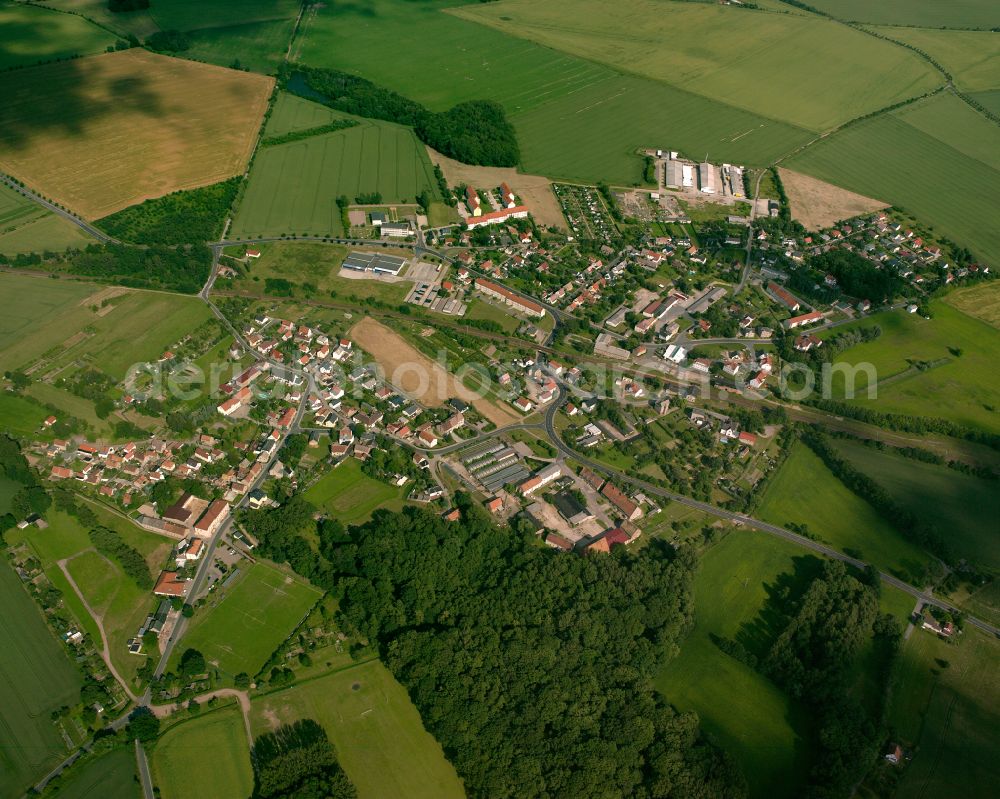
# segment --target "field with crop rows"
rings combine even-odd
[[[821,11],[841,19],[854,21],[906,26],[972,28],[982,28],[989,29],[1000,25],[1000,6],[993,0],[886,0],[875,2],[868,0],[808,0],[808,4]]]
[[[880,27],[876,29],[879,33],[912,45],[928,53],[951,73],[957,86],[962,90],[975,92],[1000,88],[1000,33],[987,31],[937,30],[918,28]]]

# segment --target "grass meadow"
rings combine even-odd
[[[992,0],[949,0],[945,3],[938,0],[884,0],[874,3],[869,0],[810,0],[810,5],[821,11],[844,20],[905,26],[973,28],[992,28],[1000,25],[1000,7]]]
[[[879,33],[914,46],[929,54],[946,68],[952,75],[957,86],[964,91],[975,92],[1000,89],[1000,36],[995,32],[985,31],[936,30],[921,28],[904,28],[893,27],[877,29]]]
[[[1000,492],[995,481],[985,480],[963,474],[947,467],[921,462],[894,454],[891,449],[881,451],[851,439],[833,439],[832,444],[838,452],[858,469],[875,480],[901,505],[908,508],[938,528],[956,554],[983,568],[1000,571],[1000,537],[996,534],[1000,516]]]
[[[1000,724],[1000,683],[996,679],[996,664],[1000,658],[1000,641],[967,626],[962,635],[952,642],[943,641],[926,631],[916,630],[904,645],[889,712],[889,722],[903,742],[914,749],[913,757],[903,774],[896,797],[907,799],[938,796],[992,796],[1000,779],[1000,762],[996,757]]]
[[[815,16],[747,12],[743,9],[694,3],[673,6],[667,14],[658,0],[627,0],[610,5],[600,0],[555,0],[543,4],[528,0],[505,0],[499,3],[464,6],[453,13],[569,54],[606,64],[616,69],[679,86],[708,98],[818,132],[934,88],[943,81],[937,72],[915,54],[832,21]],[[796,69],[812,63],[823,63],[823,70]],[[852,53],[851,59],[840,58],[843,51]]]
[[[139,48],[0,73],[0,168],[88,219],[104,217],[135,203],[175,191],[212,184],[244,172],[273,86],[272,78],[155,54]]]
[[[52,795],[54,799],[140,799],[141,789],[136,781],[136,760],[132,746],[114,749],[69,771],[61,780],[60,787]]]
[[[150,767],[153,781],[163,799],[187,799],[193,795],[218,799],[244,799],[253,792],[253,775],[250,758],[250,752],[243,720],[238,707],[232,705],[212,710],[202,710],[201,715],[182,722],[171,728],[156,742],[150,754]]]
[[[230,67],[237,63],[242,68],[273,75],[282,62],[292,35],[295,21],[293,17],[279,20],[251,22],[199,29],[189,32],[190,46],[185,52],[186,57],[221,66]]]
[[[386,203],[415,201],[418,194],[425,189],[437,192],[429,156],[410,128],[379,121],[362,121],[358,126],[297,141],[261,149],[255,158],[246,192],[234,218],[230,237],[246,238],[286,234],[343,235],[342,213],[336,203],[337,196],[345,195],[352,201],[361,193],[379,192]]]
[[[346,525],[360,524],[368,520],[376,508],[385,507],[391,510],[398,510],[403,506],[402,489],[370,478],[362,472],[360,462],[354,459],[348,459],[322,477],[303,494],[305,499]]]
[[[848,364],[869,363],[876,368],[879,381],[877,397],[871,400],[858,388],[859,395],[852,402],[883,411],[924,416],[945,416],[956,423],[993,432],[1000,432],[1000,409],[996,406],[1000,395],[1000,377],[993,366],[994,354],[1000,344],[1000,332],[984,322],[966,315],[941,299],[930,302],[933,318],[929,320],[903,311],[885,312],[866,319],[861,326],[880,325],[883,334],[874,341],[852,347],[839,354],[835,362]],[[833,381],[834,396],[843,394],[843,380]],[[914,369],[911,364],[918,361],[934,364],[925,370]]]
[[[278,646],[295,628],[323,593],[302,579],[263,561],[255,563],[245,562],[239,566],[241,572],[228,587],[217,586],[206,605],[198,610],[184,638],[184,646],[178,648],[177,657],[189,647],[201,651],[209,662],[231,677],[241,672],[255,675]]]
[[[1000,183],[1000,129],[955,97],[943,94],[847,128],[796,155],[786,163],[787,167],[904,208],[933,226],[938,233],[969,247],[979,257],[993,263],[1000,261],[1000,230],[994,222],[1000,215],[1000,197],[993,188]]]
[[[460,799],[466,795],[453,767],[446,759],[439,743],[425,730],[419,714],[404,689],[378,660],[372,660],[299,683],[287,689],[257,697],[252,700],[251,725],[255,737],[272,730],[278,725],[304,718],[314,719],[323,726],[336,748],[338,760],[357,790],[359,799],[379,799],[404,796],[408,799]]]
[[[198,29],[230,26],[235,16],[241,23],[260,22],[295,18],[301,4],[296,0],[208,0],[159,0],[150,4],[149,14],[162,30],[174,30],[189,31]]]
[[[446,0],[434,0],[416,6],[403,0],[375,0],[362,6],[329,4],[313,7],[304,18],[302,34],[293,56],[308,64],[342,69],[364,76],[440,111],[470,99],[493,99],[504,105],[519,136],[523,171],[568,179],[630,184],[641,179],[641,159],[635,155],[638,148],[650,146],[673,147],[701,159],[707,149],[714,159],[768,163],[811,137],[807,131],[652,80],[615,71],[609,67],[547,48],[441,11],[453,4]]]
[[[680,654],[668,664],[656,679],[656,687],[671,704],[684,711],[695,710],[708,737],[735,758],[748,780],[751,796],[775,799],[800,796],[810,766],[809,741],[813,733],[806,709],[756,671],[722,652],[712,641],[709,634],[742,638],[768,604],[771,590],[783,576],[799,570],[799,579],[794,581],[798,587],[806,575],[818,568],[819,561],[792,544],[761,533],[742,531],[732,533],[703,556],[695,582],[696,625],[682,645]],[[769,642],[755,635],[754,652],[766,654]]]
[[[5,559],[0,565],[0,603],[5,611],[0,616],[0,674],[4,675],[0,683],[0,796],[18,796],[66,755],[66,745],[48,714],[65,704],[71,706],[78,703],[82,681],[79,673],[47,627],[37,607],[22,585],[18,576]]]
[[[0,395],[0,416],[3,420],[4,430],[15,435],[30,438],[38,436],[42,429],[42,423],[49,413],[45,408],[29,399],[5,392]]]
[[[1000,116],[1000,89],[996,90],[972,93],[973,98],[995,115]]]
[[[68,57],[101,53],[116,40],[113,34],[76,15],[60,13],[43,7],[12,2],[5,0],[0,3],[0,29],[4,32],[0,48],[0,71]]]
[[[781,526],[793,524],[805,525],[815,538],[841,551],[869,562],[910,582],[918,581],[930,557],[919,548],[905,539],[867,503],[850,492],[806,445],[796,442],[778,473],[770,481],[762,497],[757,511],[760,518]]]
[[[335,120],[351,116],[312,101],[284,91],[279,93],[270,115],[264,127],[263,138],[277,137],[288,133],[302,131],[328,124]]]
[[[513,333],[520,325],[521,319],[503,309],[505,308],[478,298],[469,305],[465,318],[472,320],[479,320],[492,321],[500,325],[505,333]]]

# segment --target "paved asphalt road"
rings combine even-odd
[[[17,183],[12,178],[0,173],[0,182],[30,200],[71,222],[79,227],[89,234],[103,243],[121,243],[91,225],[81,218],[56,205]]]
[[[144,799],[154,799],[155,796],[147,756],[140,742],[136,739],[135,747],[137,766],[144,796]]]

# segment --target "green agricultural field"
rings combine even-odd
[[[197,795],[214,799],[244,799],[253,792],[253,775],[245,726],[239,709],[233,705],[208,712],[203,709],[201,716],[183,722],[167,731],[152,749],[150,762],[153,781],[163,799],[187,799],[192,796],[192,786],[197,786]]]
[[[778,525],[804,524],[817,539],[839,550],[858,557],[911,582],[918,582],[930,557],[919,548],[906,540],[868,504],[845,487],[811,450],[802,443],[796,443],[778,472],[770,481],[762,497],[758,510],[760,518]]]
[[[947,303],[968,315],[987,323],[996,328],[1000,328],[1000,282],[992,281],[982,284],[966,287],[950,293],[945,299]]]
[[[352,117],[323,105],[287,92],[280,92],[264,128],[263,138],[277,137],[288,133],[307,130],[325,125],[339,119]]]
[[[991,262],[1000,262],[1000,230],[994,222],[1000,215],[1000,196],[992,189],[1000,183],[1000,170],[995,163],[1000,151],[1000,129],[968,106],[947,95],[938,96],[847,128],[796,155],[783,165],[898,206],[933,225],[938,232],[970,248],[977,256]],[[928,118],[937,117],[933,128]]]
[[[943,416],[957,423],[994,432],[1000,431],[1000,376],[993,367],[994,354],[1000,344],[1000,332],[986,323],[970,317],[940,299],[929,303],[934,317],[930,320],[903,311],[883,312],[858,324],[866,327],[876,323],[883,331],[877,340],[850,348],[839,354],[835,362],[851,365],[869,363],[875,367],[879,381],[876,399],[869,399],[863,388],[865,375],[859,376],[855,403],[883,411],[931,417]],[[843,380],[833,379],[834,396],[843,396]],[[911,366],[915,361],[933,364],[922,371]]]
[[[29,399],[3,392],[0,396],[0,416],[3,420],[4,430],[18,436],[31,437],[36,437],[42,429],[42,423],[49,413],[45,408]]]
[[[978,92],[971,95],[974,99],[996,116],[1000,116],[1000,90]]]
[[[240,573],[229,586],[217,585],[206,606],[198,610],[184,638],[183,646],[178,648],[177,655],[188,648],[193,648],[203,653],[208,661],[230,676],[243,672],[256,674],[281,642],[287,638],[323,593],[305,581],[266,562],[255,563],[245,562],[239,566]]]
[[[259,72],[273,74],[282,62],[294,28],[294,17],[283,19],[204,28],[189,33],[190,47],[183,53],[186,57],[228,67],[238,63],[240,67]]]
[[[943,82],[938,72],[915,54],[819,16],[749,13],[743,9],[696,3],[675,5],[667,12],[658,0],[621,0],[612,6],[600,0],[554,0],[542,4],[529,0],[503,0],[497,3],[462,7],[454,13],[520,37],[627,72],[678,86],[709,98],[811,130],[823,131],[856,117],[928,91]],[[822,62],[822,71],[804,68]],[[851,59],[840,57],[850,51]]]
[[[832,443],[836,450],[854,466],[885,488],[899,505],[906,507],[937,527],[957,555],[983,568],[1000,570],[1000,539],[997,535],[997,522],[1000,517],[1000,493],[997,489],[997,483],[963,474],[947,467],[921,462],[894,454],[891,449],[881,451],[853,440],[833,439]]]
[[[968,28],[982,28],[989,29],[1000,25],[1000,7],[992,0],[910,0],[880,0],[876,3],[869,0],[809,0],[808,4],[834,17],[851,21],[907,26]]]
[[[153,0],[148,13],[162,30],[177,30],[186,31],[214,27],[230,26],[235,18],[242,23],[269,21],[295,18],[300,8],[299,0]]]
[[[5,232],[0,234],[0,253],[8,256],[28,253],[61,252],[71,249],[80,249],[97,242],[77,226],[62,217],[47,212]]]
[[[434,0],[416,6],[403,0],[374,0],[362,6],[330,4],[312,7],[305,18],[297,58],[307,64],[342,69],[368,78],[440,111],[470,99],[493,99],[504,105],[518,134],[524,171],[568,179],[629,184],[639,180],[642,164],[635,151],[647,146],[670,146],[700,159],[708,149],[712,158],[766,164],[811,138],[809,132],[648,79],[622,74],[606,66],[571,56],[440,11],[454,4],[448,0]]]
[[[359,125],[340,131],[261,149],[256,156],[245,195],[236,214],[230,236],[240,238],[286,234],[343,235],[342,213],[336,203],[337,196],[345,195],[351,200],[363,193],[379,192],[387,203],[414,202],[422,190],[437,191],[431,164],[425,149],[410,129],[384,122],[362,121]]]
[[[3,273],[0,277],[0,290],[9,303],[8,311],[0,325],[0,370],[23,368],[43,357],[49,367],[63,366],[81,360],[105,372],[116,379],[122,379],[133,364],[157,359],[166,348],[211,317],[211,313],[205,304],[196,298],[164,293],[105,289],[90,284]]]
[[[0,605],[5,610],[0,616],[0,674],[4,675],[0,683],[0,796],[18,796],[66,755],[66,747],[57,728],[50,719],[50,713],[64,704],[72,706],[79,702],[80,676],[61,646],[52,635],[33,601],[8,563],[5,558],[0,565]]]
[[[950,72],[958,88],[971,92],[1000,89],[1000,36],[997,32],[977,31],[937,30],[918,28],[886,27],[875,29],[881,34],[917,47],[930,55]]]
[[[1000,777],[1000,762],[996,757],[1000,727],[1000,684],[995,678],[1000,646],[997,640],[968,626],[956,642],[945,642],[922,630],[915,630],[902,649],[901,663],[889,711],[889,722],[903,742],[914,749],[913,758],[904,771],[897,795],[901,799],[942,796],[993,796]]]
[[[141,795],[141,789],[136,781],[136,760],[133,750],[130,746],[115,749],[72,769],[63,775],[60,786],[56,792],[52,795],[54,799],[138,799]]]
[[[704,555],[695,581],[696,624],[692,632],[682,644],[680,655],[670,662],[656,680],[657,688],[676,708],[697,711],[702,727],[712,740],[734,757],[747,777],[753,797],[794,797],[800,795],[809,769],[808,744],[812,731],[806,710],[759,673],[722,652],[712,641],[709,634],[738,638],[760,655],[766,653],[769,640],[753,631],[759,615],[768,602],[770,588],[783,576],[799,571],[807,576],[818,568],[819,561],[792,544],[759,532],[734,532]],[[793,581],[798,587],[805,577]]]
[[[379,799],[404,796],[408,799],[462,799],[465,795],[461,782],[436,740],[424,729],[420,716],[404,689],[380,662],[372,660],[252,700],[251,724],[255,737],[298,719],[314,719],[323,726],[336,748],[338,760],[357,790],[359,799]]]
[[[80,55],[88,55],[102,52],[110,45],[114,44],[115,38],[111,33],[78,16],[63,13],[37,6],[30,6],[4,0],[0,5],[0,28],[3,32],[3,37],[0,41],[0,70],[23,66]]]
[[[304,493],[304,498],[346,525],[359,524],[368,520],[375,509],[382,507],[397,511],[403,506],[402,489],[370,478],[362,472],[360,462],[354,459],[349,459],[330,471]]]

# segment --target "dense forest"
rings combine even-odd
[[[176,192],[129,207],[97,221],[96,226],[114,238],[124,241],[142,244],[166,244],[170,245],[202,243],[217,240],[222,233],[223,224],[237,193],[241,177],[231,179],[197,189]]]
[[[520,154],[515,132],[499,103],[485,100],[462,103],[445,112],[432,112],[417,102],[362,78],[337,70],[295,66],[296,74],[302,76],[309,88],[326,98],[326,103],[336,109],[361,116],[385,120],[412,127],[420,140],[447,156],[468,164],[505,167],[513,167],[519,163]]]
[[[691,623],[694,554],[653,541],[638,557],[624,552],[589,558],[558,554],[539,545],[533,537],[495,526],[466,496],[457,498],[463,521],[451,524],[424,510],[411,508],[399,513],[379,511],[369,523],[346,532],[338,522],[320,522],[318,555],[301,532],[311,525],[313,508],[297,497],[274,511],[245,513],[242,522],[259,538],[261,555],[285,561],[339,597],[345,624],[369,640],[411,695],[425,723],[456,767],[472,797],[684,797],[739,797],[746,794],[742,776],[728,758],[703,740],[696,715],[675,713],[652,689],[652,677],[675,651]]]
[[[156,245],[140,248],[117,245],[90,245],[82,251],[71,251],[59,259],[74,274],[108,280],[125,286],[143,288],[159,288],[188,293],[196,293],[200,291],[209,274],[211,266],[211,251],[206,247],[191,246],[174,248],[168,246]]]
[[[254,741],[252,758],[255,780],[253,799],[356,799],[356,790],[338,763],[335,750],[322,727],[313,720],[305,719],[279,728],[273,732],[262,735]]]
[[[905,286],[904,281],[891,268],[879,268],[868,259],[850,250],[837,248],[811,258],[808,269],[797,269],[790,272],[789,289],[827,301],[834,301],[842,292],[849,297],[867,299],[877,305],[891,301]],[[827,287],[823,282],[826,275],[831,275],[837,279],[837,288]]]

